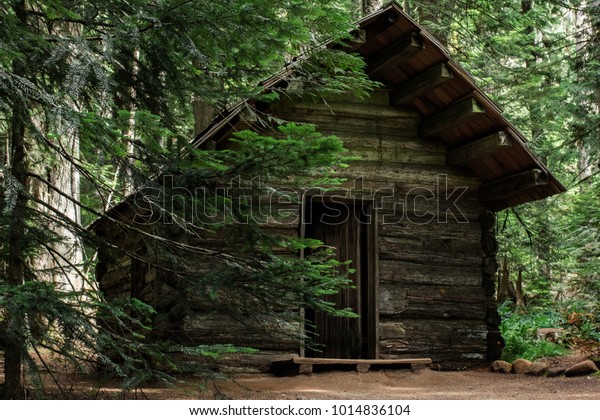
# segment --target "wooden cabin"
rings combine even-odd
[[[494,212],[563,192],[564,188],[526,146],[526,139],[502,114],[498,107],[478,88],[467,72],[451,58],[447,50],[394,3],[360,21],[356,41],[348,47],[365,58],[369,76],[385,86],[363,101],[347,95],[321,102],[288,98],[270,106],[268,112],[284,120],[315,124],[321,133],[338,135],[357,160],[352,161],[343,174],[358,200],[350,202],[310,196],[294,208],[301,223],[285,226],[287,234],[312,237],[336,247],[340,260],[352,259],[356,271],[352,278],[357,287],[337,295],[338,304],[353,307],[361,317],[354,319],[333,318],[307,313],[316,326],[320,342],[326,346],[320,357],[375,359],[430,357],[437,366],[466,366],[499,356],[502,348],[495,295],[496,251]],[[177,319],[161,315],[161,299],[169,295],[169,285],[154,269],[144,270],[141,264],[125,256],[119,260],[102,260],[98,280],[102,291],[110,298],[130,293],[158,304],[157,331],[167,322],[171,336],[188,344],[230,343],[263,349],[262,362],[306,352],[294,344],[273,342],[264,336],[219,315],[209,317],[200,304],[196,313]],[[248,101],[220,115],[193,141],[196,146],[225,143],[234,131],[250,127],[242,112]],[[340,210],[341,218],[333,223],[321,223],[321,216],[331,208]],[[265,92],[284,82],[284,77],[275,76],[264,83]]]

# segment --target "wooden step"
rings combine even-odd
[[[407,364],[405,365],[420,364],[431,364],[432,360],[429,358],[396,359],[347,359],[325,358],[292,357],[292,361],[297,364],[314,364],[325,365],[342,364],[351,365],[358,364],[381,365],[400,365]]]
[[[410,368],[414,365],[421,364],[431,364],[432,360],[428,358],[396,359],[348,359],[326,358],[293,357],[291,360],[278,361],[271,364],[271,369],[274,374],[283,376],[299,374],[301,373],[308,374],[312,373],[313,365],[355,365],[358,372],[368,372],[371,365],[403,367]]]

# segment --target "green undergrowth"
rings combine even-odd
[[[550,310],[533,310],[522,313],[514,310],[509,304],[505,303],[499,307],[499,311],[502,321],[500,328],[505,344],[502,358],[510,363],[519,358],[523,358],[532,361],[544,357],[565,355],[569,353],[566,342],[559,337],[557,343],[539,339],[537,333],[539,328],[561,328],[566,322],[562,316],[557,312]]]

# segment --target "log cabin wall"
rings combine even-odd
[[[271,361],[289,359],[298,353],[298,344],[286,337],[277,339],[273,335],[273,325],[250,325],[228,315],[215,300],[211,300],[203,293],[189,293],[189,279],[179,277],[168,270],[168,264],[159,267],[147,265],[144,260],[156,261],[160,260],[150,245],[145,246],[141,234],[110,223],[102,223],[95,229],[98,235],[108,239],[125,252],[99,254],[96,275],[100,289],[108,301],[124,298],[137,298],[153,306],[156,312],[152,320],[152,332],[147,338],[153,340],[169,340],[185,345],[195,346],[200,345],[231,344],[239,346],[260,349],[260,354],[235,354],[222,356],[221,366],[229,370],[256,371],[260,372],[269,371]],[[293,236],[298,236],[299,206],[286,204],[277,208],[288,216],[264,221],[264,228],[274,234]],[[200,240],[196,238],[188,244],[221,251],[227,250],[224,239],[216,235]],[[205,264],[195,263],[195,272],[199,275],[216,268]],[[172,225],[165,225],[162,233],[176,237]],[[126,219],[134,219],[134,211],[122,211]],[[300,325],[295,324],[288,327],[297,331]],[[295,254],[287,254],[291,258],[297,258]],[[185,239],[185,235],[180,235],[179,240]],[[158,228],[153,224],[152,229]]]
[[[343,185],[361,200],[372,200],[377,210],[377,269],[378,309],[378,358],[431,357],[438,366],[448,367],[462,366],[483,360],[495,350],[488,349],[488,342],[497,343],[499,336],[494,290],[495,240],[493,236],[493,214],[485,212],[478,198],[480,180],[466,167],[446,166],[447,145],[438,140],[423,139],[419,135],[420,117],[411,109],[390,106],[388,92],[380,91],[363,101],[350,97],[329,98],[326,103],[286,102],[275,114],[287,120],[316,124],[319,132],[339,136],[356,159],[341,175],[348,180]],[[335,194],[343,194],[344,190],[334,189]]]
[[[335,187],[330,194],[346,192],[359,200],[371,202],[376,211],[376,268],[368,281],[374,281],[376,297],[372,311],[378,330],[369,337],[377,342],[374,356],[380,358],[431,357],[439,367],[453,367],[466,365],[496,354],[501,347],[494,293],[495,252],[497,247],[493,232],[493,213],[485,212],[478,198],[479,179],[466,167],[446,166],[447,147],[440,141],[424,139],[419,136],[420,117],[411,109],[390,106],[388,92],[380,91],[364,101],[348,96],[329,99],[326,104],[295,101],[282,102],[275,112],[278,117],[293,121],[316,124],[320,132],[339,136],[356,159],[340,175],[347,179],[342,189]],[[101,288],[109,299],[125,296],[138,297],[154,305],[158,311],[154,321],[153,338],[176,340],[184,344],[210,344],[229,343],[261,349],[275,359],[299,350],[292,341],[272,340],[262,327],[250,328],[225,315],[202,296],[182,296],[182,286],[167,273],[160,273],[126,256],[112,259],[104,258],[99,267]],[[287,205],[288,221],[265,221],[265,228],[286,235],[299,235],[300,208]],[[201,243],[205,247],[221,248],[226,245],[216,237]],[[129,249],[141,248],[135,238],[129,238]]]
[[[502,347],[496,303],[494,298],[497,244],[494,235],[494,215],[487,210],[497,211],[564,192],[565,188],[526,146],[526,139],[439,42],[402,11],[397,2],[392,2],[358,22],[359,28],[345,46],[328,45],[361,55],[367,61],[366,74],[391,90],[377,92],[364,101],[351,97],[338,97],[319,102],[285,99],[272,106],[270,111],[286,120],[316,124],[321,133],[339,135],[357,159],[341,175],[349,179],[345,187],[362,202],[361,207],[371,209],[377,224],[370,225],[367,236],[374,239],[366,252],[359,246],[355,252],[368,253],[369,276],[376,284],[365,289],[370,298],[359,301],[369,306],[369,321],[360,326],[378,325],[360,339],[378,344],[363,354],[384,358],[409,357],[430,357],[440,366],[462,366],[486,358],[497,358]],[[182,307],[181,288],[177,281],[162,273],[146,269],[142,284],[132,283],[130,276],[139,277],[145,268],[127,258],[102,256],[98,269],[101,287],[109,297],[134,294],[154,300],[160,309],[155,322],[157,334],[190,343],[232,342],[282,352],[290,346],[268,339],[223,317],[200,297],[193,296],[188,307]],[[226,140],[233,131],[253,125],[253,114],[245,111],[256,104],[262,113],[269,105],[245,100],[221,114],[191,142],[194,147],[227,147]],[[289,66],[261,84],[265,94],[287,86],[295,66]],[[273,221],[266,228],[280,229],[290,235],[302,235],[305,229],[296,222],[283,225]],[[119,231],[106,234],[118,241],[123,234]],[[301,210],[297,208],[290,213],[300,218]]]
[[[138,235],[124,235],[122,231],[112,224],[104,224],[102,230],[96,233],[109,239],[123,249],[127,249],[128,253],[121,252],[109,254],[105,252],[99,252],[96,268],[96,276],[100,289],[108,301],[131,297],[139,299],[153,305],[157,303],[156,299],[157,281],[157,269],[149,266],[140,259],[132,258],[131,255],[138,255],[143,258],[147,251]]]

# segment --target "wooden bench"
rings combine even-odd
[[[271,369],[274,374],[283,376],[303,373],[308,374],[312,373],[314,365],[355,365],[357,372],[367,373],[372,365],[383,366],[388,366],[412,368],[416,364],[431,364],[432,360],[428,358],[396,359],[346,359],[324,358],[293,357],[291,360],[278,361],[271,363]]]

